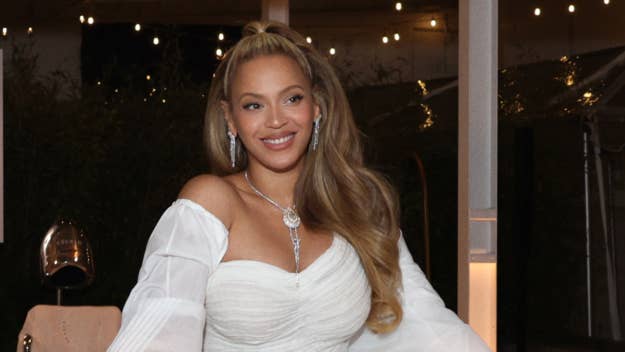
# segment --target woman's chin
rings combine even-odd
[[[273,160],[267,161],[261,164],[264,168],[268,169],[276,173],[283,173],[292,171],[302,166],[305,159],[305,154],[296,159],[294,158],[286,158],[283,160]]]

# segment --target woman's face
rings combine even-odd
[[[229,130],[238,136],[246,148],[250,165],[256,163],[275,172],[287,171],[302,165],[311,135],[314,117],[318,115],[319,109],[313,100],[311,82],[293,59],[283,55],[267,55],[257,57],[239,65],[233,77],[230,90],[230,100],[222,103]]]

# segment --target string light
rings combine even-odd
[[[2,30],[2,36],[5,37],[7,36],[8,32],[8,31],[7,27],[3,27]]]
[[[221,57],[223,54],[223,52],[221,48],[217,48],[215,52],[217,57]]]
[[[90,15],[87,19],[87,23],[90,25],[93,25],[94,23],[94,18],[91,16]]]
[[[610,0],[605,0],[603,1],[605,5],[609,5],[610,4]]]
[[[401,11],[403,8],[403,6],[401,2],[396,2],[395,7],[396,11]]]
[[[153,39],[153,44],[156,45],[154,46],[159,45],[160,41],[159,37],[158,36],[154,36]]]
[[[398,33],[394,33],[393,37],[395,41],[399,41],[400,39],[400,34]]]
[[[437,26],[437,22],[436,19],[432,19],[430,22],[430,26],[432,27],[436,27]]]
[[[334,47],[331,47],[329,50],[329,54],[331,55],[335,55],[336,53],[336,51]]]
[[[101,85],[101,81],[97,81],[97,85],[100,86]]]
[[[224,34],[221,32],[218,34],[218,39],[219,41],[223,41],[225,38]]]
[[[32,27],[28,27],[27,30],[27,34],[31,35],[32,33],[33,35],[33,29]]]
[[[84,15],[80,15],[79,18],[80,23],[84,23],[85,21],[85,17]]]
[[[312,44],[312,38],[309,36],[306,37],[306,41],[308,44]]]
[[[137,23],[136,23],[134,27],[134,30],[137,32],[141,31],[141,24]]]
[[[147,81],[151,80],[151,75],[147,74],[149,75],[146,75],[146,80],[149,80]]]
[[[575,11],[575,5],[571,4],[568,7],[568,12],[570,13],[574,13]]]
[[[166,103],[166,99],[162,99],[162,103],[165,104]]]
[[[534,15],[536,16],[540,16],[541,14],[541,9],[537,7],[537,8],[534,9]]]
[[[577,102],[581,103],[581,105],[586,106],[591,106],[595,104],[599,99],[599,96],[594,95],[591,91],[587,91],[585,92],[584,92],[583,96],[578,99],[577,98]]]
[[[382,38],[382,42],[385,44],[387,44],[389,42],[389,38],[387,36],[383,36]]]

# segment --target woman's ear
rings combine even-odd
[[[220,103],[223,113],[223,115],[228,127],[228,130],[235,135],[237,135],[237,131],[233,121],[232,116],[230,105],[228,101],[222,100],[221,99]]]

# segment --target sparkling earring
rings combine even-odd
[[[230,154],[231,166],[233,168],[235,168],[236,164],[236,135],[229,131],[227,131],[227,134],[229,138],[229,150]]]
[[[312,150],[314,151],[317,149],[319,137],[320,121],[322,116],[318,115],[315,119],[313,125],[313,131],[311,143],[312,145]]]

